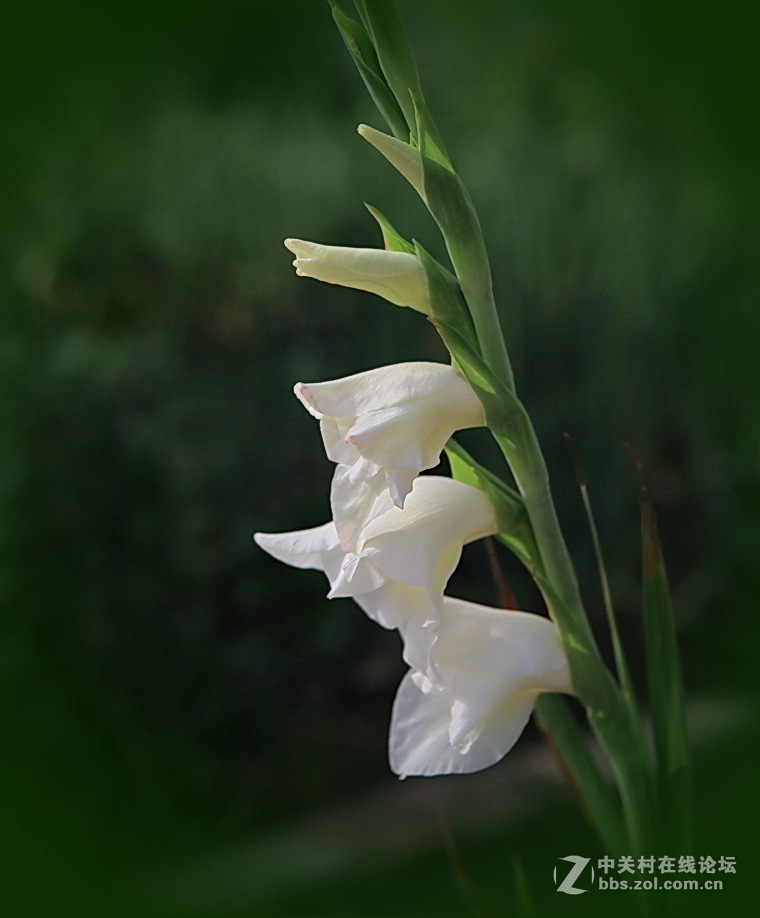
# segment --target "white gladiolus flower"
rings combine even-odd
[[[392,506],[357,532],[351,552],[342,549],[334,522],[308,530],[278,534],[255,533],[255,542],[274,557],[295,567],[321,569],[330,581],[329,597],[351,597],[373,619],[386,628],[398,628],[413,620],[405,645],[405,660],[428,678],[435,678],[428,665],[430,648],[435,640],[435,627],[440,617],[443,591],[460,558],[463,545],[497,531],[493,509],[485,494],[478,489],[449,478],[424,475],[416,481],[403,509]]]
[[[330,460],[353,468],[344,478],[354,480],[375,478],[381,470],[394,504],[401,508],[419,472],[437,466],[444,444],[456,430],[485,425],[483,406],[460,372],[448,365],[426,362],[408,362],[359,373],[342,379],[313,384],[299,383],[293,388],[297,396],[314,417],[318,418],[327,454]]]
[[[402,777],[475,772],[496,763],[511,749],[527,724],[539,693],[546,691],[572,693],[568,664],[557,627],[549,620],[536,614],[492,608],[444,596],[442,617],[430,653],[430,669],[436,673],[436,684],[432,683],[427,673],[411,671],[403,678],[394,704],[389,744],[391,768]],[[401,631],[406,641],[408,632],[414,645],[419,640],[412,619]]]
[[[293,263],[298,275],[310,277],[330,283],[363,290],[376,294],[399,306],[407,306],[429,315],[431,311],[425,271],[416,255],[382,249],[345,247],[324,245],[296,239],[285,239],[285,245],[296,257]]]
[[[377,149],[410,183],[425,201],[424,182],[422,162],[419,151],[410,145],[394,137],[379,131],[365,124],[360,124],[357,129],[359,134]]]

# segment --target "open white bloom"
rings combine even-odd
[[[369,522],[356,536],[353,551],[344,551],[334,522],[308,530],[278,534],[255,533],[255,542],[274,557],[295,567],[321,569],[330,582],[329,598],[350,597],[373,619],[388,629],[410,625],[405,640],[405,660],[430,679],[429,652],[435,638],[435,626],[440,619],[443,591],[460,558],[463,545],[497,531],[493,507],[481,490],[449,478],[424,475],[416,481],[403,509],[393,506]]]
[[[333,461],[353,468],[345,477],[372,479],[381,471],[394,504],[401,508],[419,472],[437,466],[444,444],[456,430],[485,425],[482,404],[461,374],[449,365],[426,362],[407,362],[360,373],[341,379],[319,383],[297,383],[293,391],[314,417],[318,418],[327,455]]]
[[[378,295],[399,306],[407,306],[429,315],[431,311],[425,271],[416,255],[382,249],[331,246],[290,238],[283,243],[296,257],[293,263],[298,275],[310,277],[330,283],[367,291]]]
[[[358,133],[378,150],[410,183],[422,198],[426,200],[424,189],[424,177],[421,157],[419,151],[410,145],[392,136],[379,131],[365,124],[360,124],[357,129]]]
[[[568,665],[558,629],[550,620],[536,614],[492,608],[444,596],[442,617],[430,653],[430,667],[436,674],[436,684],[432,684],[427,673],[411,671],[403,678],[394,704],[389,744],[390,761],[393,771],[402,776],[477,772],[497,762],[513,747],[528,721],[539,692],[572,692]],[[402,628],[402,635],[417,643],[414,622]]]

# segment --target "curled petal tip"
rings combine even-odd
[[[295,395],[308,411],[311,415],[320,420],[324,417],[321,412],[317,410],[308,384],[297,382],[293,389]]]

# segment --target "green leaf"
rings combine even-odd
[[[410,91],[420,94],[420,86],[416,63],[403,26],[395,7],[393,0],[355,0],[355,5],[370,36],[386,83],[395,97],[409,127],[413,132],[415,125],[414,107],[411,100]]]
[[[454,170],[440,135],[430,112],[420,92],[412,92],[411,97],[414,108],[414,113],[416,128],[416,141],[421,153],[433,162],[438,163],[454,175]]]
[[[453,358],[460,366],[463,372],[483,403],[486,411],[488,426],[492,426],[489,411],[497,412],[499,403],[499,393],[503,387],[482,359],[475,342],[461,333],[458,329],[441,320],[434,317],[432,321]]]
[[[372,98],[391,131],[397,138],[405,140],[409,137],[410,129],[402,110],[385,80],[372,42],[360,24],[347,15],[337,4],[331,4],[333,18],[343,39]]]
[[[399,252],[403,252],[409,254],[416,254],[415,246],[399,234],[383,214],[370,205],[365,203],[365,206],[378,223],[382,232],[385,248],[390,251]]]
[[[414,252],[419,259],[425,272],[433,320],[437,323],[444,323],[459,334],[465,342],[470,342],[471,347],[475,346],[475,330],[458,281],[454,275],[442,266],[424,249],[420,243],[414,240]]]
[[[535,711],[540,726],[550,746],[560,759],[562,768],[569,780],[570,785],[580,799],[581,806],[603,845],[606,853],[613,855],[627,853],[630,849],[617,795],[612,787],[602,774],[590,751],[588,739],[573,715],[567,700],[558,694],[544,693],[539,696]]]
[[[680,850],[690,851],[693,833],[692,816],[692,781],[684,694],[674,615],[655,513],[643,475],[643,466],[632,450],[639,474],[644,587],[643,598],[647,654],[647,671],[656,756],[658,790],[667,843]]]

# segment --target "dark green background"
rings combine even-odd
[[[299,529],[326,521],[330,474],[315,424],[290,393],[295,381],[333,378],[394,361],[447,358],[428,322],[371,296],[295,278],[281,239],[289,235],[340,245],[380,244],[364,200],[441,256],[440,242],[413,192],[353,130],[361,120],[382,128],[322,3],[224,3],[208,4],[29,5],[6,14],[2,62],[3,158],[0,344],[0,535],[2,784],[0,788],[0,914],[12,916],[335,916],[516,914],[515,870],[525,872],[537,916],[629,913],[635,906],[622,894],[559,896],[550,877],[559,856],[601,854],[532,727],[505,762],[477,776],[399,782],[387,769],[385,745],[393,693],[403,671],[397,637],[373,626],[348,600],[326,602],[324,577],[279,566],[250,543],[251,532]],[[679,621],[698,767],[699,854],[739,858],[723,892],[674,899],[673,914],[743,915],[756,867],[756,708],[752,689],[758,642],[758,514],[760,447],[755,179],[757,127],[751,25],[736,8],[679,3],[425,2],[401,5],[418,56],[426,96],[485,226],[503,321],[520,388],[547,451],[562,519],[595,616],[600,605],[590,544],[562,434],[567,429],[585,465],[627,641],[641,678],[637,488],[625,441],[644,458],[657,504]],[[451,592],[495,603],[482,546],[468,547]],[[497,471],[502,467],[484,435],[462,438]],[[504,559],[522,604],[535,609],[535,597]]]

